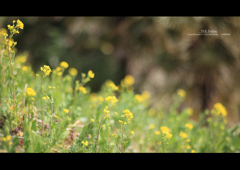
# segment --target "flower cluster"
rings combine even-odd
[[[35,96],[36,94],[36,93],[32,88],[28,87],[26,90],[27,95],[30,96]]]
[[[214,106],[214,107],[217,111],[217,115],[221,114],[225,117],[227,114],[227,112],[224,106],[220,103],[216,103]]]
[[[128,122],[128,123],[132,123],[130,121],[133,117],[132,111],[131,113],[128,109],[126,109],[122,111],[124,112],[122,113],[126,113],[120,116],[122,117],[126,117]],[[120,120],[118,121],[122,124],[126,124],[127,122]]]
[[[121,80],[121,86],[123,87],[127,87],[131,86],[135,83],[135,79],[132,77],[134,76],[128,75],[127,74],[123,80]]]
[[[109,80],[108,81],[107,79],[106,84],[111,90],[115,91],[119,89],[118,86],[115,85],[113,81]]]
[[[88,146],[88,141],[83,142],[85,141],[80,142],[85,146]]]
[[[109,96],[105,98],[105,100],[110,102],[111,104],[112,105],[113,105],[117,102],[119,101],[117,100],[116,96]]]
[[[41,71],[42,71],[46,74],[44,75],[50,75],[51,70],[49,66],[45,65],[43,66],[45,67],[40,67]]]
[[[59,76],[63,75],[62,74],[62,70],[63,72],[62,67],[57,67],[57,68],[53,70],[53,73]]]
[[[165,126],[161,126],[160,129],[162,132],[163,133],[170,133],[170,129],[169,128]]]
[[[17,21],[13,20],[13,25],[11,26],[12,25],[7,25],[8,29],[9,29],[11,34],[19,33],[18,29],[21,28],[19,29],[23,29],[24,25],[25,24],[21,23],[23,22],[18,19],[16,24],[14,27],[14,23]]]
[[[149,99],[150,97],[150,93],[147,91],[142,91],[144,92],[140,95],[141,94],[136,94],[135,97],[136,100],[140,103],[145,101]]]
[[[193,127],[193,125],[189,123],[188,123],[184,125],[186,126],[185,127],[191,130]]]
[[[94,78],[95,74],[91,71],[93,70],[89,70],[88,73],[88,77],[90,78]]]
[[[78,89],[79,91],[85,94],[87,93],[86,88],[82,86],[81,85]]]
[[[11,145],[12,145],[12,142],[10,142],[9,141],[11,140],[11,136],[7,135],[9,136],[3,137],[3,141],[5,142],[9,142],[8,144]]]
[[[182,132],[179,133],[181,134],[179,134],[181,138],[186,139],[188,136],[186,133]]]

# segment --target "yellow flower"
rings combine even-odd
[[[25,71],[29,68],[27,66],[23,66],[22,69],[22,71]]]
[[[190,145],[186,145],[186,148],[189,149],[192,147]]]
[[[102,128],[106,127],[104,126],[106,125],[102,125]]]
[[[160,131],[156,131],[154,132],[156,135],[160,135],[162,133]]]
[[[10,142],[9,141],[9,145],[12,145],[14,143]]]
[[[11,140],[11,136],[9,135],[6,137],[7,141],[10,141]]]
[[[46,101],[47,99],[48,98],[44,96],[44,97],[41,98]]]
[[[109,113],[108,107],[107,105],[104,109],[104,113],[107,114]]]
[[[184,125],[186,126],[185,127],[190,129],[190,131],[193,127],[193,125],[189,123],[188,123]]]
[[[132,136],[134,133],[134,131],[131,131]]]
[[[125,115],[128,121],[130,121],[131,118],[132,120],[133,116],[132,112],[131,112],[127,109],[126,109],[122,111],[124,112],[122,113],[125,113]]]
[[[135,95],[135,99],[140,103],[149,99],[150,97],[150,93],[147,91],[143,91],[143,93],[141,95],[137,94]]]
[[[166,138],[169,139],[172,137],[172,134],[171,134],[167,132],[164,133]]]
[[[149,127],[149,129],[152,129],[156,126],[154,124],[150,124]]]
[[[109,96],[105,98],[106,101],[110,101],[110,102],[113,106],[117,101],[118,103],[118,101],[115,96]]]
[[[6,142],[7,141],[6,137],[3,137],[3,141]]]
[[[190,142],[190,139],[187,139],[187,142]]]
[[[94,119],[91,119],[91,122],[94,122]]]
[[[184,97],[186,96],[186,92],[182,89],[179,89],[177,92],[179,96]]]
[[[77,69],[73,68],[69,68],[69,73],[74,76],[77,75],[78,72]]]
[[[64,112],[68,114],[69,113],[69,109],[64,109],[63,108]]]
[[[220,113],[225,117],[227,114],[227,112],[224,106],[220,103],[216,103],[214,106],[214,107],[217,111],[218,116]]]
[[[126,87],[133,85],[135,82],[134,78],[132,77],[134,76],[128,75],[127,74],[123,80],[121,80],[121,86]]]
[[[82,141],[81,143],[86,146],[88,146],[88,141],[84,141],[86,142]]]
[[[188,136],[186,133],[182,132],[181,131],[179,135],[182,137],[180,138],[187,138]]]
[[[105,83],[110,89],[115,91],[119,89],[118,86],[115,85],[113,81],[109,80],[108,79]]]
[[[63,61],[60,63],[60,66],[64,68],[68,68],[68,66],[69,66],[67,62]]]
[[[104,99],[102,96],[98,96],[98,100],[102,102]]]
[[[161,126],[160,129],[163,133],[170,133],[170,129],[169,128],[165,126]]]
[[[36,94],[36,93],[33,89],[28,87],[26,90],[26,91],[29,97],[30,96],[35,96]]]
[[[196,151],[194,150],[192,150],[191,153],[196,153]]]
[[[113,114],[118,115],[118,113],[116,112]]]
[[[80,86],[79,89],[79,91],[85,94],[87,93],[86,88],[82,86]]]
[[[24,25],[25,24],[21,23],[23,22],[18,19],[17,21],[17,25],[15,25],[21,29],[23,29]]]
[[[42,72],[43,71],[45,74],[46,75],[50,75],[51,70],[49,66],[45,65],[43,65],[45,66],[40,68]]]
[[[89,70],[88,73],[88,77],[93,78],[94,78],[95,74],[91,71],[93,70]]]

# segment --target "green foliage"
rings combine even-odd
[[[0,56],[1,65],[0,72],[5,73],[0,76],[1,87],[0,106],[0,118],[1,122],[0,133],[0,151],[5,152],[48,153],[50,152],[63,153],[102,153],[145,152],[182,152],[186,153],[195,152],[239,152],[240,138],[240,124],[230,128],[226,120],[227,112],[224,106],[220,103],[216,103],[211,111],[208,110],[201,114],[197,122],[190,119],[193,111],[190,107],[177,112],[177,109],[184,100],[186,92],[182,90],[172,96],[174,101],[169,109],[164,111],[160,108],[155,108],[150,105],[150,92],[144,91],[140,94],[135,94],[133,86],[135,80],[131,75],[127,75],[117,87],[113,81],[108,80],[103,84],[98,93],[92,93],[90,88],[86,85],[96,76],[90,69],[87,73],[81,73],[81,80],[74,81],[77,75],[77,71],[71,70],[67,70],[69,66],[67,62],[61,62],[59,66],[52,70],[49,66],[45,65],[41,67],[37,74],[33,73],[31,67],[26,64],[27,53],[15,55],[14,46],[10,46],[10,41],[4,33],[5,38],[2,42],[0,48],[4,51]],[[17,31],[19,26],[13,24],[12,32]]]

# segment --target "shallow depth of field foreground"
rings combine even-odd
[[[58,66],[52,68],[47,64],[40,66],[35,73],[27,60],[29,53],[27,52],[17,53],[17,43],[14,39],[19,33],[24,32],[24,24],[20,19],[11,21],[12,23],[0,29],[0,153],[144,153],[210,153],[240,152],[240,129],[239,124],[232,125],[228,123],[227,117],[229,113],[222,103],[216,102],[211,109],[207,109],[199,114],[198,118],[194,121],[191,117],[194,113],[194,109],[190,107],[181,107],[187,95],[186,91],[180,88],[172,95],[172,103],[167,111],[151,103],[152,96],[150,92],[146,90],[142,90],[139,94],[135,91],[134,86],[137,80],[131,75],[127,73],[118,85],[109,79],[104,82],[95,94],[87,84],[101,76],[99,72],[94,72],[94,68],[90,68],[85,72],[80,72],[66,61],[60,61]],[[75,78],[80,75],[80,79]]]

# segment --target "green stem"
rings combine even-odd
[[[122,154],[124,150],[123,141],[123,132],[124,126],[125,125],[121,124],[121,128],[122,136],[122,142],[121,146],[122,145],[121,152]]]
[[[95,145],[95,153],[97,153],[97,145],[99,137],[100,132],[101,124],[104,118],[104,115],[99,124],[99,126],[98,133]]]

